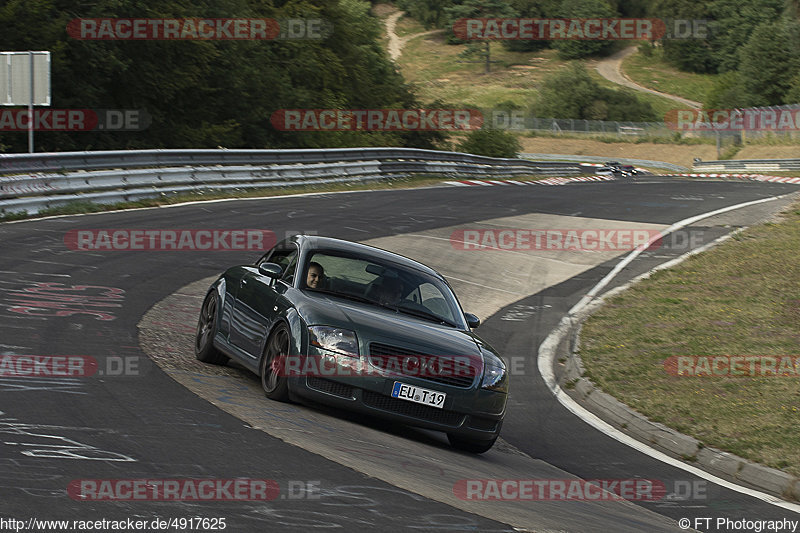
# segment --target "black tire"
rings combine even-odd
[[[267,340],[263,356],[259,366],[259,374],[261,378],[262,389],[267,397],[273,400],[284,402],[289,401],[288,383],[284,371],[285,358],[288,354],[290,342],[289,330],[284,324],[280,324],[273,331]]]
[[[448,439],[452,447],[464,451],[477,454],[485,453],[494,445],[497,439],[497,436],[490,440],[475,440],[448,433]]]
[[[195,354],[197,359],[205,363],[221,365],[226,364],[228,360],[227,356],[214,347],[213,342],[213,337],[216,331],[217,311],[217,293],[212,291],[205,299],[201,308],[196,337],[195,342]]]

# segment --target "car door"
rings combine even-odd
[[[231,344],[244,351],[251,358],[258,359],[263,348],[266,334],[271,328],[276,318],[275,304],[278,297],[276,290],[276,283],[289,284],[293,279],[297,264],[298,250],[294,243],[280,244],[263,262],[269,262],[281,265],[283,269],[280,281],[263,275],[258,270],[258,266],[245,267],[245,271],[240,279],[233,311],[232,325],[230,337]]]

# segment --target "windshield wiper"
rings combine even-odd
[[[398,307],[397,310],[406,314],[426,319],[442,324],[447,325],[451,327],[455,327],[456,325],[439,316],[432,313],[414,308]]]

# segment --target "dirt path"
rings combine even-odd
[[[390,15],[386,20],[386,31],[389,39],[388,50],[391,58],[396,61],[401,55],[403,46],[410,40],[414,38],[426,35],[443,32],[444,30],[439,29],[422,32],[402,37],[402,38],[397,35],[395,31],[396,24],[399,19],[404,13],[403,11],[399,11]]]
[[[702,104],[698,102],[654,90],[637,84],[625,76],[621,70],[621,65],[624,58],[636,52],[636,47],[628,47],[608,57],[598,61],[595,67],[598,73],[606,79],[614,83],[628,87],[639,91],[646,92],[671,99],[687,106],[698,109],[702,108]]]

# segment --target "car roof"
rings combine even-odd
[[[359,243],[334,238],[311,235],[297,235],[291,238],[297,241],[301,248],[317,250],[327,250],[341,252],[346,252],[373,257],[377,260],[381,260],[396,263],[396,264],[421,271],[441,279],[444,279],[439,273],[423,264],[404,256],[385,250],[375,247]]]

